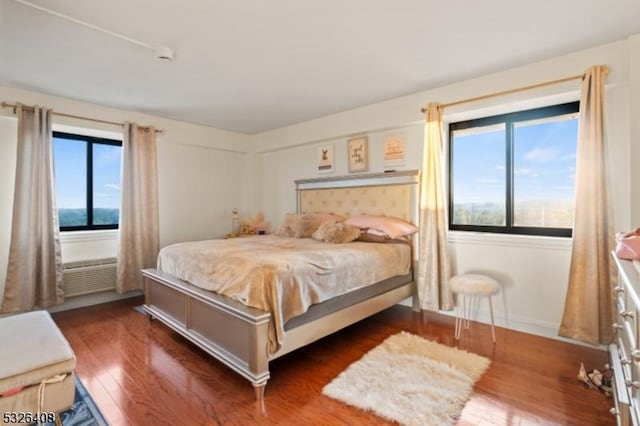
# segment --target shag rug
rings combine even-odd
[[[388,338],[350,366],[323,389],[323,394],[348,404],[374,413],[386,419],[407,425],[449,425],[455,422],[472,393],[474,384],[490,365],[490,360],[484,357],[429,341],[407,332],[402,332]]]

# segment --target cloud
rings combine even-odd
[[[501,171],[505,171],[505,166],[501,165],[497,165],[496,168],[496,170]]]
[[[120,184],[113,184],[109,183],[111,184],[105,184],[104,186],[107,188],[119,191],[121,188]]]
[[[119,165],[121,161],[121,155],[122,149],[120,146],[100,145],[100,149],[94,150],[94,164],[100,166]]]
[[[488,185],[494,185],[503,184],[504,180],[499,179],[482,177],[474,178],[474,182],[479,184]]]
[[[524,176],[528,177],[537,178],[539,175],[536,171],[528,168],[516,168],[513,173],[517,176]]]
[[[556,149],[550,148],[535,148],[525,154],[524,159],[535,162],[546,162],[550,160],[554,159],[559,155]]]
[[[99,198],[108,198],[112,196],[109,194],[98,192],[94,192],[93,195],[94,197]]]

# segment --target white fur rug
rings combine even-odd
[[[349,367],[323,389],[324,394],[347,404],[373,412],[384,418],[408,425],[449,425],[455,422],[472,393],[474,384],[489,366],[490,360],[484,357],[429,341],[407,332],[402,332],[388,338]]]

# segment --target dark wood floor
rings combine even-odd
[[[263,404],[255,402],[252,388],[248,382],[157,321],[149,322],[147,317],[132,308],[142,302],[137,298],[118,302],[54,314],[54,318],[74,349],[78,360],[76,372],[110,423],[141,425],[169,424],[174,425],[209,424],[241,425],[252,424],[330,424],[345,425],[386,423],[375,416],[322,396],[321,389],[349,365],[393,333],[405,330],[453,347],[453,325],[432,319],[426,320],[406,307],[396,306],[273,362]],[[588,369],[601,368],[606,361],[605,352],[497,328],[497,345],[492,345],[489,327],[473,323],[457,347],[490,357],[492,365],[475,386],[474,394],[461,415],[459,425],[514,425],[547,424],[598,425],[615,424],[608,411],[613,402],[596,391],[588,389],[575,378],[581,360]]]

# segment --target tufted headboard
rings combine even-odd
[[[368,214],[394,216],[416,224],[418,223],[419,173],[418,169],[388,173],[363,174],[312,179],[296,180],[297,196],[297,209],[299,213],[331,213],[348,216],[364,213]]]

